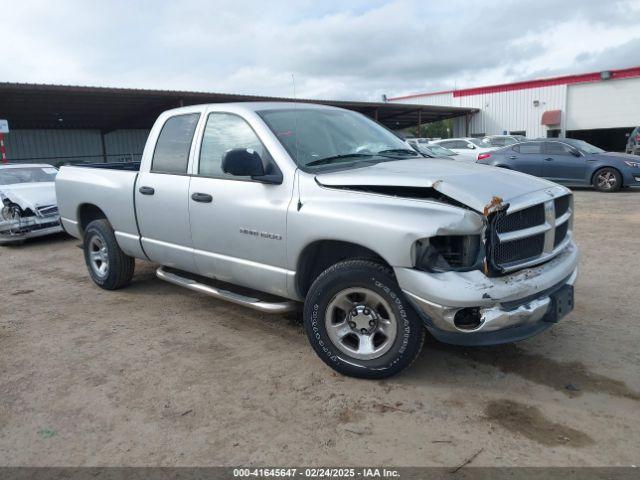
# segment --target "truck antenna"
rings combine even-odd
[[[293,72],[291,74],[292,79],[292,83],[294,106],[294,125],[295,147],[295,157],[296,164],[298,161],[298,141],[297,118],[297,100],[296,95],[295,76]],[[300,187],[300,177],[298,174],[296,180],[297,181],[298,199],[297,210],[299,211],[302,207]]]

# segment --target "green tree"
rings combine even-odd
[[[444,120],[423,124],[422,123],[419,134],[417,126],[411,127],[405,130],[408,133],[416,137],[437,138],[448,138],[452,136],[453,132],[453,119],[446,119]]]

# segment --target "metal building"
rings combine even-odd
[[[640,66],[625,69],[588,73],[489,86],[419,94],[390,98],[390,102],[404,102],[474,108],[479,110],[476,114],[455,119],[453,136],[480,136],[496,134],[521,134],[531,138],[540,137],[558,137],[580,138],[608,150],[623,151],[628,133],[640,124]]]
[[[181,106],[205,103],[254,101],[293,101],[292,99],[216,93],[50,85],[0,83],[0,119],[9,120],[10,132],[5,138],[8,162],[41,162],[53,164],[105,161],[136,160],[140,158],[149,130],[159,114],[165,110]],[[450,106],[433,106],[398,103],[315,100],[299,100],[294,101],[326,104],[354,110],[370,116],[393,130],[428,122],[470,114],[476,109]]]

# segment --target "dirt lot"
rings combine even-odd
[[[315,357],[295,317],[268,316],[189,292],[156,279],[153,266],[139,261],[133,285],[121,291],[107,293],[90,282],[77,241],[63,236],[0,249],[0,464],[5,465],[400,465],[457,465],[475,454],[472,465],[627,465],[640,463],[640,257],[640,192],[608,194],[577,190],[575,232],[582,251],[581,273],[576,292],[576,310],[553,329],[520,344],[478,349],[451,347],[428,340],[418,362],[402,376],[380,382],[349,379],[335,374]]]

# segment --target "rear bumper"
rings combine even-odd
[[[508,276],[489,278],[478,271],[470,272],[450,272],[439,274],[430,274],[410,269],[395,269],[401,287],[409,300],[423,319],[428,330],[442,342],[466,345],[488,345],[517,341],[534,335],[550,327],[557,318],[552,314],[552,295],[567,285],[574,285],[577,278],[578,250],[572,242],[563,253],[543,265],[522,270]],[[459,328],[454,322],[455,314],[464,308],[472,308],[477,314],[478,326],[471,328]]]

